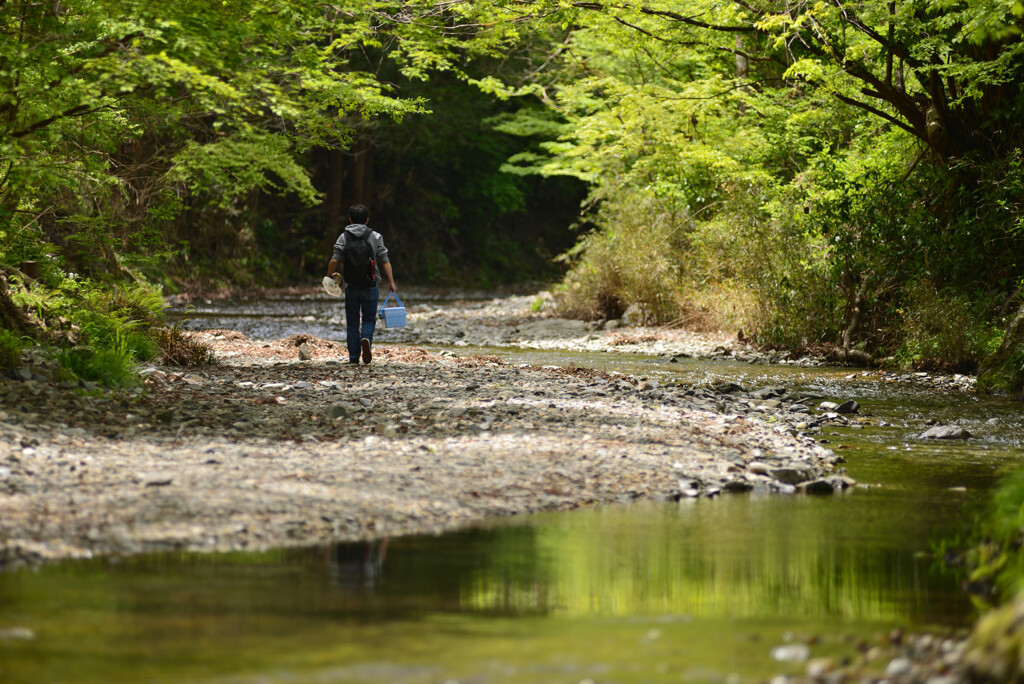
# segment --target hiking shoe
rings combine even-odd
[[[364,364],[370,364],[372,359],[371,348],[371,344],[368,338],[363,338],[361,341],[362,356],[362,360]]]
[[[356,358],[351,358],[348,363],[351,364],[359,364],[359,357],[354,357]]]

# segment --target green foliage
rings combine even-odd
[[[930,283],[920,283],[909,293],[910,299],[905,309],[898,312],[903,314],[901,329],[903,342],[895,353],[900,366],[929,370],[950,370],[962,372],[975,372],[981,359],[994,352],[1002,340],[1003,330],[991,323],[993,319],[988,307],[983,307],[981,297],[971,301],[966,296],[940,292]]]
[[[124,384],[117,368],[129,368],[134,360],[151,360],[160,353],[150,331],[162,322],[164,303],[159,293],[147,284],[123,285],[109,285],[66,278],[54,289],[40,282],[13,293],[12,299],[16,305],[30,308],[39,322],[48,330],[52,341],[62,340],[66,345],[74,342],[96,349],[95,359],[71,359],[65,366],[76,373],[83,368],[83,378],[101,380],[109,376],[116,384]],[[91,371],[93,363],[98,364],[101,371]]]
[[[8,370],[20,367],[22,363],[22,352],[25,346],[24,341],[20,336],[10,330],[0,329],[0,371]]]
[[[565,283],[571,309],[588,318],[636,303],[660,320],[688,320],[694,311],[711,310],[706,318],[750,330],[763,345],[795,348],[824,343],[863,348],[879,356],[897,354],[903,364],[968,369],[998,342],[996,306],[1022,275],[1022,219],[1020,74],[1019,6],[999,3],[929,3],[893,8],[881,2],[850,7],[713,4],[692,0],[683,6],[659,2],[575,13],[571,36],[549,83],[540,91],[550,115],[527,109],[498,123],[503,131],[535,138],[534,147],[509,159],[508,172],[581,178],[590,184],[588,220],[597,226],[566,257],[574,267]],[[660,217],[658,222],[632,218],[633,213]]]
[[[423,78],[433,70],[461,73],[465,59],[476,55],[497,56],[516,35],[512,30],[486,31],[479,29],[512,14],[507,8],[458,4],[446,9],[429,2],[405,3],[399,13],[387,2],[339,2],[327,8],[297,0],[236,0],[212,4],[195,0],[160,4],[135,0],[84,0],[57,6],[21,2],[0,4],[0,29],[8,39],[0,43],[0,253],[6,261],[14,241],[52,245],[80,274],[124,277],[126,266],[160,273],[158,259],[167,259],[165,235],[183,228],[173,222],[185,210],[192,224],[182,237],[197,246],[243,242],[252,207],[262,193],[290,194],[309,206],[322,198],[311,181],[307,156],[314,147],[345,149],[363,122],[384,118],[397,120],[425,110],[422,99],[395,94],[393,86],[377,76],[385,59],[405,79]],[[491,175],[480,193],[503,206],[517,206],[512,181]]]
[[[976,587],[989,589],[987,594],[998,601],[1000,597],[1014,597],[1024,586],[1024,469],[1018,468],[1005,474],[985,504],[976,511],[971,521],[962,535],[939,544],[941,555],[961,566],[968,576],[968,582]]]
[[[118,388],[132,387],[139,385],[139,378],[136,369],[136,358],[132,347],[139,342],[124,335],[119,335],[108,342],[108,346],[96,350],[79,348],[65,349],[58,352],[57,358],[61,366],[79,378],[100,383],[107,386]]]
[[[214,197],[221,208],[226,208],[255,191],[288,191],[296,193],[305,203],[314,204],[320,196],[310,182],[307,172],[295,159],[291,149],[291,141],[281,135],[247,132],[228,139],[205,144],[190,141],[175,157],[169,179],[183,182],[194,195]],[[253,158],[263,162],[257,166],[252,163]]]

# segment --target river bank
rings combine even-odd
[[[230,550],[360,539],[445,529],[490,517],[642,498],[712,497],[729,492],[834,493],[855,484],[842,471],[843,459],[816,442],[828,426],[860,423],[856,401],[839,406],[780,386],[751,391],[729,381],[686,385],[578,368],[536,368],[507,365],[495,357],[428,352],[412,343],[454,348],[521,345],[536,348],[656,354],[664,359],[732,357],[762,363],[757,351],[734,336],[559,319],[548,294],[453,298],[440,303],[420,294],[405,329],[382,329],[373,365],[349,366],[343,343],[302,333],[282,339],[253,339],[238,331],[208,330],[194,333],[214,349],[219,365],[195,371],[155,366],[143,369],[146,388],[122,392],[90,391],[49,382],[43,363],[0,383],[0,557],[5,563],[169,549]],[[972,378],[858,371],[858,379],[921,382],[942,389],[969,389]],[[337,306],[320,292],[305,290],[288,296]],[[779,363],[817,364],[819,359],[779,359]]]
[[[145,370],[146,390],[90,396],[36,380],[0,382],[0,491],[0,547],[5,562],[172,549],[223,550],[308,544],[441,530],[487,517],[596,504],[638,497],[714,496],[724,491],[794,491],[797,483],[816,492],[849,486],[837,472],[839,458],[810,439],[774,429],[745,414],[719,411],[721,399],[685,388],[663,388],[580,369],[513,368],[489,357],[445,358],[407,347],[379,348],[371,366],[340,363],[345,351],[337,343],[311,338],[256,342],[232,332],[204,333],[223,363],[187,373],[156,367]],[[299,360],[300,349],[308,350],[312,359]]]

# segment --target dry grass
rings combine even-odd
[[[161,352],[164,363],[175,366],[184,367],[196,367],[207,366],[217,362],[211,345],[194,334],[177,327],[155,329],[154,338]]]

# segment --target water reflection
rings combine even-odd
[[[968,620],[971,608],[953,581],[915,555],[924,549],[937,520],[921,511],[922,502],[880,491],[855,493],[837,505],[835,499],[734,497],[680,504],[642,504],[526,518],[514,523],[442,535],[256,554],[176,555],[85,562],[0,574],[0,625],[27,627],[38,636],[30,642],[0,642],[0,682],[267,681],[470,681],[493,682],[578,681],[591,672],[618,673],[624,681],[663,681],[677,681],[683,670],[768,677],[781,667],[769,655],[787,633],[823,635],[821,650],[850,648],[840,635],[870,636],[893,625],[959,625]]]
[[[388,538],[378,541],[335,544],[327,549],[329,572],[332,582],[343,589],[356,594],[362,591],[372,591],[380,580],[387,554]]]

